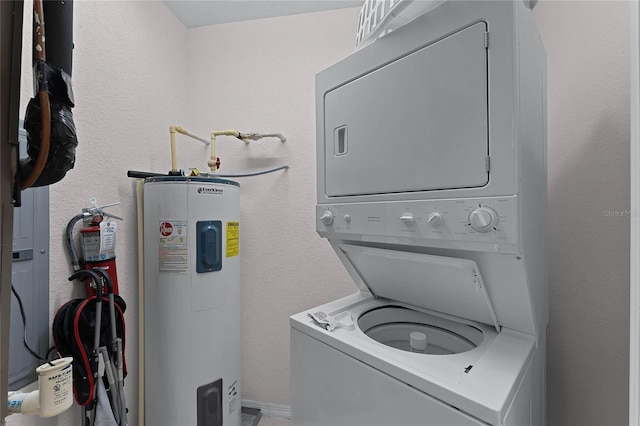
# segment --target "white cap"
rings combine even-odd
[[[426,335],[421,332],[415,331],[410,333],[410,346],[413,351],[422,352],[426,351],[427,343]]]

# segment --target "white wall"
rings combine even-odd
[[[125,176],[128,169],[167,171],[169,164],[167,125],[180,124],[204,136],[212,129],[234,127],[249,130],[284,132],[289,139],[286,143],[266,140],[248,146],[224,137],[218,144],[223,172],[248,171],[288,163],[292,169],[261,177],[242,179],[241,235],[243,308],[243,399],[284,404],[290,403],[288,315],[352,292],[353,287],[328,245],[315,234],[313,220],[315,195],[314,74],[352,51],[358,10],[351,9],[185,30],[160,2],[76,2],[74,76],[77,104],[75,111],[80,141],[77,164],[66,179],[51,187],[51,311],[73,295],[61,237],[67,221],[94,195],[102,202],[123,201],[113,212],[126,218],[120,229],[117,256],[122,293],[127,301],[127,358],[131,376],[126,382],[131,417],[135,420],[137,404],[137,317],[135,217],[133,182]],[[549,425],[619,425],[627,423],[628,305],[628,153],[629,128],[628,93],[628,3],[541,1],[535,13],[549,58],[549,219],[550,313],[548,362]],[[180,138],[179,151],[181,167],[204,167],[206,147]],[[53,422],[11,417],[8,424],[71,424],[70,415]]]
[[[548,369],[548,417],[550,425],[628,425],[629,200],[629,4],[623,1],[541,1],[534,12],[548,54],[548,78],[549,288]]]
[[[356,290],[327,243],[315,233],[315,127],[314,82],[315,74],[353,51],[359,8],[196,28],[189,31],[189,125],[203,134],[213,129],[236,128],[248,131],[282,131],[288,139],[284,144],[275,139],[253,142],[247,146],[230,138],[220,138],[217,144],[222,163],[221,173],[257,170],[288,163],[289,171],[241,180],[241,218],[243,369],[242,391],[244,399],[289,405],[289,335],[288,316]]]
[[[132,424],[137,424],[138,368],[136,226],[134,180],[125,177],[127,170],[166,170],[170,168],[168,141],[168,125],[174,121],[182,120],[186,114],[186,51],[187,31],[161,2],[123,2],[77,1],[74,5],[74,51],[73,82],[76,104],[74,115],[79,141],[75,166],[62,181],[50,187],[51,206],[50,217],[50,311],[52,317],[57,308],[71,298],[83,296],[84,291],[78,283],[73,284],[66,280],[71,273],[63,242],[64,228],[69,220],[89,204],[89,197],[96,196],[100,204],[120,200],[122,204],[108,210],[126,219],[119,226],[117,252],[120,292],[128,306],[125,316],[127,327],[126,355],[129,375],[125,385]],[[23,51],[22,117],[28,100],[32,95],[30,42],[31,2],[25,4],[25,40]],[[57,419],[42,420],[37,417],[11,416],[7,424],[79,424],[79,409],[74,409]]]
[[[628,330],[629,132],[629,15],[627,2],[585,1],[542,1],[534,12],[548,54],[549,254],[550,317],[548,359],[549,425],[617,425],[627,423]],[[243,303],[244,321],[243,385],[245,398],[288,404],[288,347],[286,315],[352,291],[338,264],[313,232],[312,211],[314,184],[313,140],[312,123],[312,73],[351,51],[351,26],[357,10],[351,10],[201,28],[189,32],[191,76],[189,99],[193,122],[206,122],[209,111],[217,113],[224,128],[224,118],[234,123],[257,123],[267,131],[273,123],[293,138],[287,148],[275,142],[261,146],[260,154],[275,157],[262,166],[273,166],[288,157],[309,169],[301,178],[295,166],[284,176],[274,176],[257,181],[243,181],[243,215],[262,215],[265,222],[248,222],[244,229]],[[234,169],[243,168],[242,157],[248,158],[246,168],[259,157],[256,146],[246,149],[230,142]],[[326,37],[335,38],[322,49],[303,34],[324,29]],[[215,66],[204,57],[205,52],[229,57],[231,64]],[[210,80],[207,64],[221,77],[222,84]],[[223,105],[211,99],[216,95],[238,100]],[[306,149],[292,155],[294,137]],[[292,246],[293,239],[305,243],[316,252],[310,255],[304,245]],[[257,60],[233,61],[234,57],[245,58],[258,54]]]
[[[59,306],[71,298],[84,295],[80,286],[66,281],[71,272],[63,243],[63,232],[67,222],[95,195],[101,203],[121,200],[122,204],[109,210],[125,219],[118,231],[117,253],[120,290],[126,301],[127,346],[126,350],[129,378],[125,381],[131,424],[137,424],[138,380],[138,316],[136,246],[136,218],[134,181],[126,177],[126,170],[167,172],[170,167],[168,126],[175,123],[206,137],[211,130],[234,127],[247,131],[281,131],[289,138],[285,144],[273,139],[247,145],[229,138],[219,138],[218,154],[222,159],[222,173],[251,171],[288,163],[289,171],[241,180],[242,201],[241,238],[243,309],[243,399],[289,404],[289,315],[354,291],[337,259],[315,232],[315,147],[314,74],[352,51],[355,39],[358,8],[186,30],[160,2],[75,2],[73,83],[76,97],[74,113],[79,142],[76,165],[63,181],[51,186],[51,317]],[[208,147],[178,135],[178,166],[206,169]],[[79,410],[75,409],[57,419],[43,420],[33,417],[9,417],[9,424],[74,424],[79,421]],[[22,117],[31,93],[30,54],[23,58]],[[30,28],[30,3],[26,5],[26,28]],[[30,52],[30,40],[25,41],[24,52]]]

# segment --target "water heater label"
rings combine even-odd
[[[159,223],[159,272],[185,273],[188,272],[188,255],[187,232],[187,221],[179,221],[161,220]]]
[[[220,188],[212,187],[198,187],[197,191],[199,194],[218,195],[224,195],[224,190]]]
[[[239,222],[227,222],[226,227],[226,257],[231,257],[239,255]]]

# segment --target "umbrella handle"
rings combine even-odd
[[[114,292],[113,283],[111,278],[108,272],[103,268],[102,268],[97,267],[90,270],[100,275],[103,279],[106,285],[107,289],[106,294],[113,294]]]
[[[116,341],[117,337],[114,296],[112,279],[109,274],[105,269],[101,268],[94,268],[91,270],[101,275],[106,284],[109,304],[109,316],[111,327],[111,331],[112,343]]]
[[[96,286],[97,301],[101,302],[103,293],[103,282],[101,278],[97,273],[92,270],[80,270],[71,275],[68,279],[69,281],[78,280],[82,281],[90,277]]]

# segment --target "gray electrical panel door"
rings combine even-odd
[[[49,187],[39,187],[25,190],[21,195],[22,206],[14,209],[12,284],[21,298],[24,306],[27,323],[26,334],[29,346],[41,356],[46,355],[49,340]],[[11,311],[9,358],[9,389],[16,390],[36,380],[35,368],[41,363],[30,354],[24,346],[24,326],[16,297],[12,294]],[[23,129],[20,129],[21,157],[25,157],[26,135]]]

